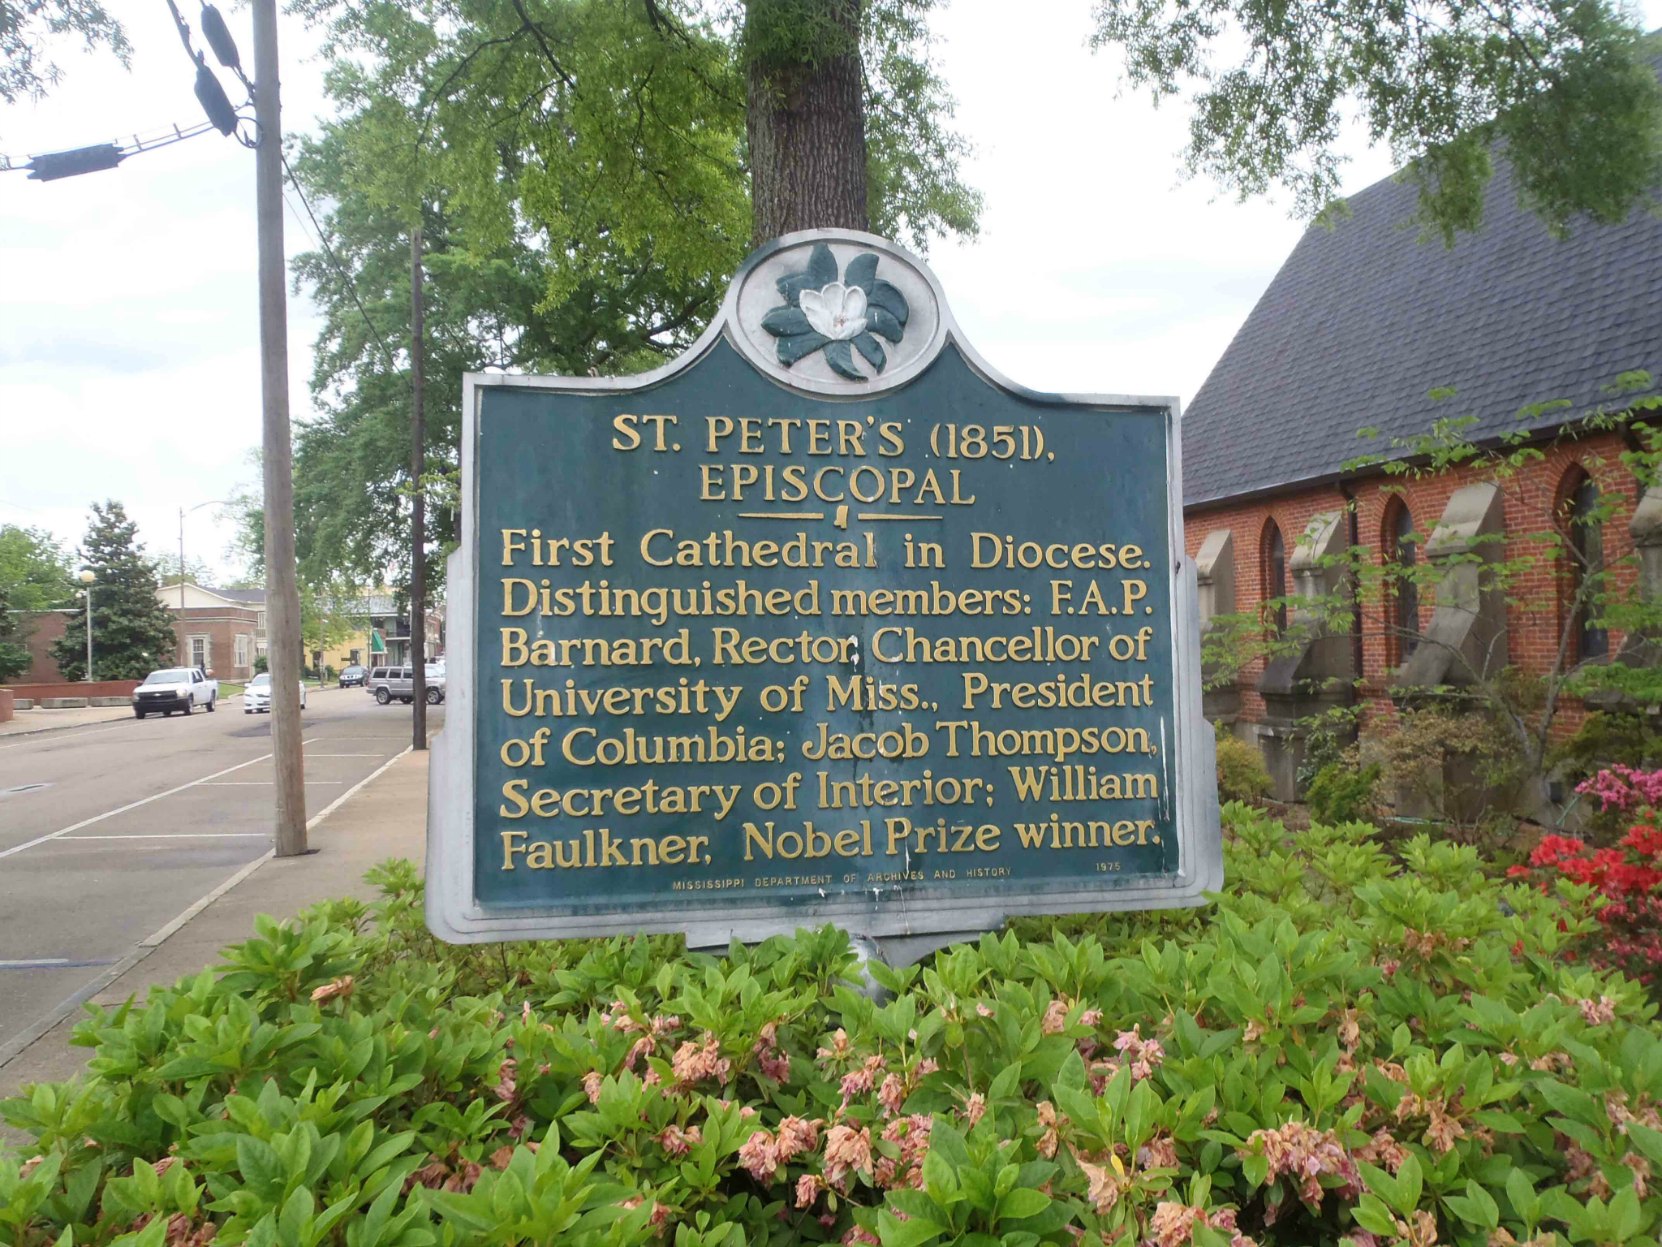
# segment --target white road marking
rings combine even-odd
[[[23,843],[0,851],[0,860],[82,829],[116,815],[121,814],[194,787],[205,784],[222,776],[271,759],[273,755],[269,753],[256,758],[215,772],[196,781],[192,781],[124,805]]]
[[[276,780],[239,781],[202,782],[199,786],[265,786],[274,784]],[[345,781],[330,781],[306,779],[304,782],[309,785],[340,785]]]
[[[58,966],[67,966],[71,961],[67,958],[40,958],[29,960],[0,960],[0,969],[20,969],[43,968]]]
[[[319,753],[306,754],[306,758],[383,758],[388,755],[380,753],[339,753],[335,754]]]
[[[60,838],[67,841],[155,840],[218,838],[245,838],[270,839],[269,833],[137,833],[129,835],[104,835],[66,836]]]

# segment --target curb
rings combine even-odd
[[[21,738],[52,732],[73,730],[79,728],[97,727],[116,722],[132,717],[130,711],[123,714],[72,724],[53,724],[19,730],[0,732],[0,745],[12,738]],[[26,711],[19,713],[34,714],[39,711]],[[18,722],[15,716],[11,722]]]

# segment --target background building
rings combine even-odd
[[[1487,193],[1482,228],[1449,248],[1420,238],[1411,224],[1416,191],[1408,182],[1384,181],[1352,198],[1350,218],[1306,232],[1195,397],[1183,420],[1185,533],[1201,577],[1203,617],[1257,612],[1266,633],[1296,624],[1301,602],[1344,591],[1343,551],[1362,547],[1374,566],[1432,558],[1449,570],[1431,593],[1402,592],[1370,602],[1358,597],[1352,619],[1303,638],[1296,653],[1250,663],[1231,684],[1208,693],[1208,714],[1263,747],[1280,798],[1293,797],[1305,720],[1333,704],[1360,701],[1367,715],[1390,714],[1406,697],[1507,665],[1538,674],[1558,665],[1609,662],[1630,639],[1577,611],[1579,555],[1599,557],[1617,582],[1642,575],[1629,553],[1652,550],[1650,564],[1662,566],[1662,495],[1645,488],[1621,457],[1633,447],[1620,430],[1567,439],[1556,436],[1591,410],[1619,411],[1662,379],[1662,217],[1641,211],[1617,226],[1578,223],[1560,240],[1519,200],[1509,169],[1501,162]],[[1346,461],[1431,432],[1439,420],[1470,415],[1462,436],[1490,446],[1523,427],[1542,452],[1501,489],[1462,466],[1409,478],[1344,467]],[[1555,531],[1566,537],[1562,554],[1546,560],[1508,596],[1480,593],[1457,612],[1456,600],[1476,584],[1460,564],[1516,555],[1532,535]],[[1650,381],[1618,398],[1614,383],[1640,369]],[[1564,707],[1562,729],[1572,729],[1587,710],[1578,700]],[[1564,404],[1520,422],[1520,411],[1553,399]]]
[[[157,591],[158,599],[173,615],[179,665],[204,667],[223,679],[242,681],[253,676],[255,659],[266,652],[265,590],[261,589],[227,589],[204,587],[188,581],[163,585]]]

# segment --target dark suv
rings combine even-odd
[[[367,671],[362,665],[349,665],[341,670],[338,679],[338,686],[342,688],[351,687],[362,687],[366,681]]]

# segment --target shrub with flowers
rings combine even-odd
[[[474,948],[437,946],[420,924],[420,884],[408,863],[380,869],[381,903],[327,905],[225,951],[223,965],[114,1011],[93,1010],[77,1036],[93,1053],[85,1078],[31,1088],[2,1111],[32,1142],[0,1163],[0,1242],[17,1247],[435,1247],[869,1244],[990,1247],[1238,1247],[1349,1242],[1353,1247],[1653,1242],[1662,1223],[1662,1039],[1641,986],[1562,955],[1597,926],[1531,885],[1492,878],[1473,849],[1420,838],[1389,852],[1359,824],[1297,832],[1240,805],[1227,807],[1229,891],[1206,911],[1032,921],[904,968],[872,968],[889,995],[879,1003],[854,990],[856,967],[840,932],[821,929],[709,957],[659,937]]]
[[[1581,952],[1596,966],[1619,969],[1653,988],[1662,986],[1662,829],[1658,829],[1658,810],[1662,805],[1662,770],[1642,771],[1622,765],[1599,771],[1576,789],[1597,802],[1603,812],[1620,815],[1631,824],[1614,847],[1596,848],[1580,840],[1560,835],[1544,836],[1532,852],[1528,866],[1513,867],[1509,873],[1515,878],[1536,880],[1544,889],[1564,880],[1578,886],[1565,894],[1573,908],[1592,914],[1599,924]]]

